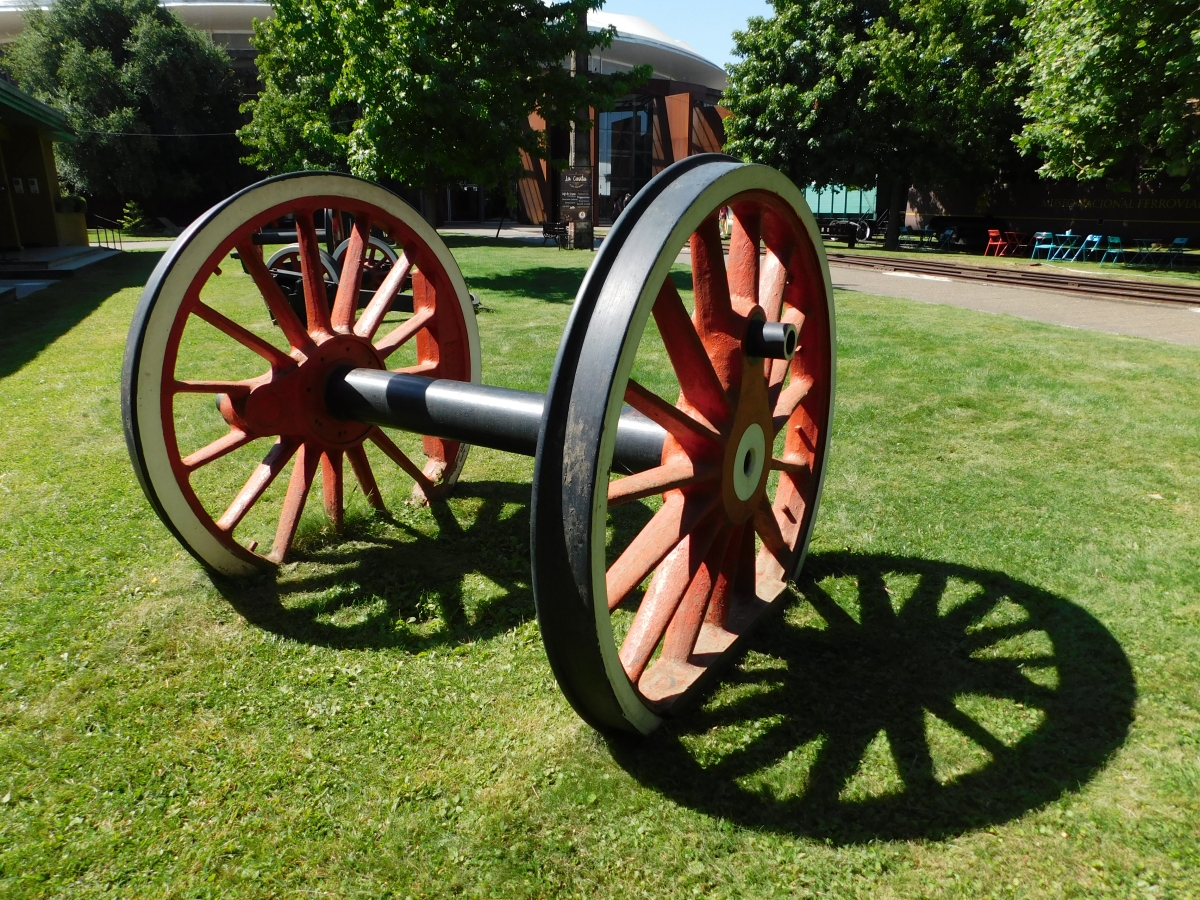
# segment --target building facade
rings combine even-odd
[[[727,80],[723,70],[683,42],[674,39],[642,18],[593,12],[588,17],[588,29],[616,28],[614,43],[588,58],[588,70],[597,74],[624,72],[648,63],[653,69],[652,80],[636,93],[623,98],[612,112],[591,111],[592,127],[586,153],[575,153],[574,170],[587,169],[595,223],[606,224],[613,220],[625,195],[632,195],[668,164],[693,153],[719,151],[724,144],[723,109],[718,105]],[[256,0],[166,0],[163,5],[190,25],[205,32],[226,49],[244,79],[253,80],[255,52],[251,43],[254,20],[273,16],[273,6]],[[564,173],[545,161],[525,158],[525,175],[517,184],[520,218],[534,224],[560,220],[563,213],[562,186]],[[504,212],[502,198],[494,192],[490,198],[482,185],[449,186],[439,201],[439,219],[466,221],[497,217]],[[24,28],[23,14],[29,0],[0,0],[0,43],[12,41]],[[552,159],[567,160],[569,135],[552,128],[547,136]],[[529,125],[536,130],[546,131],[545,123],[535,115]]]

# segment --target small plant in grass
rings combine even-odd
[[[127,201],[124,206],[119,224],[122,231],[134,235],[144,235],[152,233],[154,229],[153,223],[147,218],[143,209],[136,201]]]

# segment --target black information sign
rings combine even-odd
[[[573,167],[562,170],[560,174],[560,206],[563,210],[570,209],[590,209],[592,202],[592,172],[591,167]]]

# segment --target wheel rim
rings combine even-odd
[[[662,714],[681,707],[776,599],[803,559],[820,495],[833,395],[833,294],[816,225],[798,190],[778,172],[712,155],[670,168],[616,224],[581,290],[554,375],[535,476],[534,527],[535,592],[548,653],[568,697],[588,722],[600,727],[650,731]],[[626,478],[609,475],[616,420],[624,403],[657,421],[669,432],[661,467]],[[740,340],[751,318],[790,321],[800,329],[801,347],[791,362],[746,358]],[[679,388],[676,400],[639,382],[639,347],[651,319]],[[663,499],[650,520],[623,535],[613,507],[655,494]],[[690,250],[695,312],[689,312],[667,273],[685,242]],[[725,262],[716,216],[723,205],[734,211],[729,261]],[[635,612],[615,620],[650,578]],[[560,516],[557,540],[548,519]]]
[[[465,283],[446,247],[413,209],[379,186],[345,176],[302,173],[261,182],[213,208],[182,235],[154,272],[138,305],[126,350],[123,405],[127,442],[141,483],[157,512],[189,551],[208,566],[228,574],[246,574],[285,560],[319,469],[325,510],[335,529],[340,529],[345,506],[345,464],[370,505],[381,509],[384,503],[365,451],[367,444],[401,467],[426,497],[450,489],[465,462],[466,446],[427,437],[420,442],[426,459],[419,464],[378,428],[334,419],[324,407],[324,380],[333,369],[347,365],[390,369],[408,353],[412,364],[392,369],[460,380],[479,381],[479,348]],[[253,236],[262,226],[290,213],[296,216],[306,320],[296,315],[268,270]],[[332,207],[346,211],[355,220],[337,293],[330,304],[314,224],[316,211]],[[382,228],[404,251],[403,260],[360,312],[358,303],[367,238],[373,225]],[[233,494],[209,473],[211,467],[247,464],[245,446],[266,445],[266,453],[237,478]],[[413,278],[416,313],[396,325],[384,324],[406,276]],[[269,540],[243,543],[235,533],[251,512],[275,526]],[[227,283],[228,254],[236,249],[249,277]],[[191,399],[198,395],[215,399],[202,425]],[[285,489],[271,487],[290,465]],[[204,444],[193,444],[208,429]]]

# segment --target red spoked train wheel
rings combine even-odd
[[[128,447],[141,484],[160,517],[193,555],[212,569],[231,575],[248,574],[284,561],[293,543],[310,492],[319,475],[325,512],[337,530],[345,511],[347,463],[366,502],[379,509],[384,502],[368,452],[398,465],[427,497],[446,490],[455,483],[469,448],[433,437],[410,438],[407,451],[377,427],[334,419],[325,408],[325,380],[342,366],[381,368],[477,383],[480,371],[479,343],[466,285],[448,249],[417,212],[387,190],[358,178],[320,173],[298,173],[261,182],[218,204],[182,234],[154,271],[137,307],[127,343],[123,377],[123,416]],[[297,316],[265,262],[260,230],[289,214],[295,217],[305,316]],[[336,290],[331,303],[315,223],[329,207],[343,211],[352,224]],[[381,230],[403,252],[363,308],[359,308],[372,228]],[[395,311],[401,288],[411,277],[414,312]],[[243,271],[229,257],[235,250]]]
[[[614,226],[581,288],[553,375],[535,475],[533,538],[535,593],[546,649],[563,690],[582,716],[597,727],[647,732],[695,691],[779,596],[804,559],[821,491],[834,392],[833,292],[817,226],[798,188],[775,170],[708,155],[690,158],[665,171],[638,196]],[[627,403],[668,431],[660,467],[624,477],[610,471],[617,418]],[[743,349],[743,340],[753,320],[792,322],[799,331],[799,348],[791,360],[754,358]],[[687,303],[669,270],[679,257],[690,262],[692,297]],[[732,237],[726,249],[719,233],[718,212],[732,210]]]

